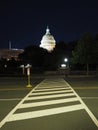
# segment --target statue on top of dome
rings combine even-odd
[[[47,25],[46,34],[50,34],[50,30],[48,26]]]

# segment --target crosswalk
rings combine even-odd
[[[81,110],[85,109],[93,121],[97,126],[98,128],[98,122],[94,115],[91,112],[84,103],[81,99],[68,83],[63,79],[55,78],[57,79],[46,79],[44,80],[28,93],[12,111],[0,122],[0,127],[1,127],[7,122],[9,122],[23,120],[29,119],[42,117],[44,116],[48,116],[56,114],[64,113],[69,112],[80,110]]]

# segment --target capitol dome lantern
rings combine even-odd
[[[40,46],[41,47],[45,49],[49,52],[53,51],[54,47],[55,49],[56,42],[53,36],[51,35],[50,30],[47,26],[46,33],[42,38]]]

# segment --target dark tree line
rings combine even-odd
[[[22,61],[25,64],[30,63],[34,69],[45,70],[57,70],[59,66],[63,63],[64,63],[64,59],[66,56],[69,60],[69,64],[71,69],[74,69],[87,70],[87,74],[89,73],[89,69],[91,68],[95,70],[98,63],[98,35],[95,36],[97,37],[93,37],[90,33],[85,33],[79,40],[70,42],[71,43],[66,43],[63,41],[58,42],[60,43],[56,43],[56,46],[54,50],[50,53],[46,50],[34,45],[31,45],[25,48],[24,53],[22,53],[19,57]]]
[[[21,63],[20,61],[17,61],[13,58],[12,58],[9,60],[2,58],[0,61],[0,74],[5,74],[3,75],[8,74],[18,74],[20,70],[19,71],[19,67]]]
[[[27,64],[28,63],[32,64],[32,68],[36,69],[45,70],[56,70],[62,61],[65,57],[66,55],[67,57],[68,49],[67,43],[66,45],[64,42],[60,42],[56,44],[56,48],[51,53],[44,49],[34,45],[29,45],[31,46],[26,47],[23,53],[19,55],[19,57],[23,62],[23,64]]]
[[[94,39],[90,33],[85,33],[79,40],[77,43],[77,44],[72,52],[72,63],[76,65],[76,64],[81,65],[82,65],[82,69],[85,68],[88,76],[89,73],[90,68],[91,69],[96,70],[98,63],[98,36],[97,34],[95,38]]]

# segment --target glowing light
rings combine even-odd
[[[66,67],[66,64],[61,64],[61,67],[64,68]]]
[[[68,62],[68,59],[66,58],[63,60],[66,62]]]
[[[51,35],[50,30],[47,26],[46,33],[42,38],[40,46],[41,47],[45,49],[50,52],[54,50],[52,49],[54,49],[56,44],[55,45],[56,42],[53,36]]]

